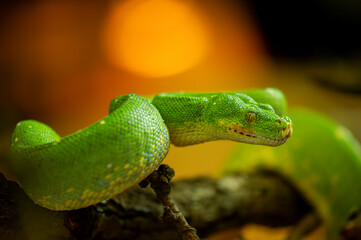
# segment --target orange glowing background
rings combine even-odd
[[[206,56],[209,51],[211,38],[209,35],[206,23],[201,17],[200,11],[196,11],[193,6],[189,3],[181,1],[161,0],[135,0],[115,4],[112,9],[106,22],[105,35],[105,49],[110,61],[117,67],[124,68],[137,74],[150,78],[163,77],[181,73],[199,64]]]
[[[4,93],[21,115],[18,120],[25,118],[34,118],[50,125],[62,136],[72,133],[91,124],[106,115],[109,102],[116,96],[131,93],[150,96],[161,92],[182,91],[230,91],[243,88],[267,85],[266,81],[259,80],[267,73],[268,62],[261,39],[246,9],[238,8],[236,13],[231,3],[222,4],[218,1],[209,1],[206,5],[190,1],[166,0],[139,0],[83,3],[79,2],[65,2],[54,0],[19,6],[7,16],[7,26],[3,31],[7,32],[6,46],[3,50],[2,58],[11,62],[13,81],[8,82],[9,88]],[[204,174],[217,174],[224,160],[235,143],[215,142],[187,148],[172,148],[166,160],[170,164],[176,169],[178,178]]]

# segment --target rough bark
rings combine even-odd
[[[0,173],[0,239],[135,239],[139,240],[146,239],[180,239],[176,227],[157,220],[163,214],[163,208],[152,189],[135,186],[114,198],[87,208],[72,211],[56,212],[45,209],[34,204],[16,183],[6,180]],[[270,226],[282,226],[294,224],[306,214],[310,212],[311,208],[297,191],[285,180],[276,175],[268,173],[257,173],[259,174],[226,176],[218,179],[203,177],[177,181],[173,181],[171,197],[192,227],[196,228],[198,234],[201,238],[213,233],[230,228],[237,227],[250,222],[264,224]]]

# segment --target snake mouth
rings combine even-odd
[[[233,140],[255,144],[271,146],[277,146],[281,145],[286,142],[288,138],[292,137],[293,130],[292,123],[288,122],[286,127],[282,129],[277,130],[275,137],[268,137],[257,133],[253,130],[248,130],[244,128],[237,125],[231,125],[226,128],[230,135]]]

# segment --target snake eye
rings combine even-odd
[[[245,116],[245,119],[247,123],[252,124],[256,123],[257,119],[257,115],[253,112],[247,112]]]

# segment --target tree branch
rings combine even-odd
[[[149,188],[134,187],[116,197],[93,206],[86,208],[72,211],[56,212],[45,209],[34,204],[23,192],[16,183],[8,181],[0,173],[0,238],[11,239],[21,239],[16,237],[22,234],[29,236],[38,235],[61,239],[150,239],[180,239],[176,228],[167,221],[159,222],[158,217],[162,215],[163,208],[159,203],[155,193]],[[241,226],[247,223],[258,223],[270,226],[282,226],[294,224],[306,214],[310,212],[311,208],[296,190],[284,180],[276,175],[268,173],[256,173],[258,174],[227,176],[217,179],[202,177],[172,182],[171,197],[179,208],[169,207],[171,211],[176,213],[180,210],[191,226],[195,227],[199,236],[204,237],[222,230]],[[36,239],[47,239],[39,237]]]

